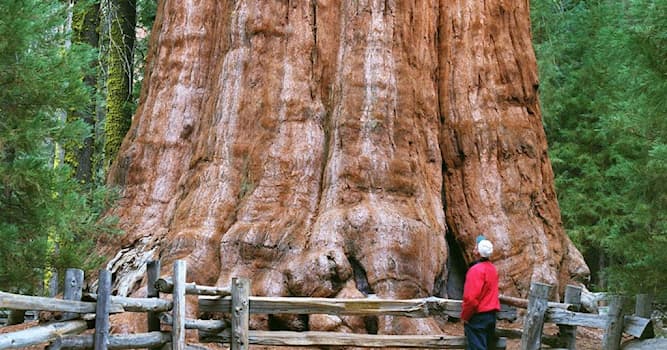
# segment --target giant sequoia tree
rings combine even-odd
[[[120,216],[126,234],[121,241],[101,242],[99,248],[111,258],[109,266],[115,273],[118,294],[141,294],[143,266],[148,259],[161,258],[165,275],[174,259],[187,259],[190,279],[204,285],[227,285],[233,276],[251,276],[255,295],[359,297],[372,293],[391,298],[407,298],[446,294],[449,255],[462,253],[467,261],[476,236],[482,232],[497,244],[493,257],[502,275],[501,289],[506,294],[525,295],[532,279],[561,287],[570,280],[587,278],[588,269],[562,229],[537,96],[538,83],[529,27],[528,3],[510,0],[402,1],[166,1],[160,3],[139,107],[108,179],[123,188],[123,199],[113,214]],[[365,324],[354,318],[313,318],[271,323],[273,327],[360,330]],[[378,320],[379,333],[436,331],[435,321],[386,317]],[[256,319],[255,327],[270,327],[266,320]]]

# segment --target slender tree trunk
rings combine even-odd
[[[94,166],[94,152],[95,148],[94,141],[96,122],[96,111],[97,71],[87,74],[83,79],[91,90],[90,99],[91,103],[80,110],[68,115],[68,119],[82,119],[91,129],[91,135],[85,139],[82,145],[68,145],[66,152],[66,160],[75,170],[75,178],[84,183],[91,183],[93,178]],[[73,39],[75,43],[84,43],[89,45],[94,48],[99,48],[99,32],[100,4],[97,2],[88,7],[75,9],[73,20]],[[91,63],[91,67],[97,67],[99,62],[95,60]]]
[[[104,148],[105,164],[109,165],[116,155],[123,139],[129,129],[132,118],[132,107],[133,57],[135,38],[136,14],[136,0],[106,0],[108,5],[105,10],[106,20],[109,27],[107,67],[107,94],[105,124],[105,144]]]
[[[588,273],[585,263],[562,230],[538,103],[535,59],[531,47],[527,2],[503,0],[416,1],[201,1],[196,6],[187,0],[160,2],[139,108],[108,178],[125,189],[120,204],[111,214],[118,215],[127,234],[120,240],[100,243],[100,250],[112,257],[108,265],[118,277],[114,288],[122,295],[133,293],[143,282],[139,266],[160,256],[167,275],[175,258],[188,260],[189,274],[199,284],[229,285],[232,277],[252,278],[253,294],[331,297],[362,297],[371,294],[392,298],[412,298],[440,294],[446,290],[448,249],[444,234],[448,231],[469,262],[475,236],[483,232],[496,244],[493,258],[501,271],[503,293],[526,296],[532,279],[561,286]],[[336,318],[313,316],[306,318],[251,319],[253,328],[374,331],[385,334],[440,332],[436,321],[381,317],[375,322],[353,317]]]

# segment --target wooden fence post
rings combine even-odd
[[[159,298],[159,292],[155,285],[155,284],[160,277],[160,260],[152,260],[147,263],[147,298]],[[160,331],[160,321],[158,312],[148,312],[147,318],[148,318],[147,324],[149,332],[156,331]]]
[[[80,301],[82,297],[82,292],[84,276],[84,271],[80,269],[67,268],[65,275],[64,288],[64,294],[63,299],[68,300]],[[79,317],[79,314],[75,313],[66,312],[63,316],[63,320],[70,320]]]
[[[570,350],[576,349],[576,326],[558,325],[561,340],[566,348]],[[580,308],[581,300],[582,288],[577,286],[567,285],[565,292],[564,299],[564,303],[569,304],[576,305]]]
[[[653,310],[653,299],[652,295],[648,294],[639,294],[636,296],[635,309],[635,316],[642,318],[647,319],[647,325],[642,333],[639,337],[641,339],[652,338],[655,336],[653,326],[652,316]]]
[[[147,277],[147,298],[159,298],[159,291],[156,287],[156,283],[160,276],[160,260],[152,260],[147,263],[147,271],[146,269]],[[159,331],[161,330],[161,328],[159,316],[159,312],[151,311],[147,313],[147,322],[148,332]],[[154,348],[150,348],[153,350],[159,349],[159,347]]]
[[[94,339],[94,350],[106,350],[108,346],[110,322],[109,323],[109,318],[111,286],[111,272],[105,269],[99,270],[98,291],[96,306],[95,328]]]
[[[602,349],[607,350],[616,350],[620,349],[620,344],[623,328],[624,315],[623,312],[623,297],[619,295],[615,295],[610,298],[607,326],[606,326],[602,344]]]
[[[25,320],[26,310],[10,310],[8,316],[6,325],[8,326],[10,325],[14,325],[23,323]]]
[[[652,296],[649,294],[639,294],[636,296],[635,311],[635,316],[646,318],[651,318],[652,311]]]
[[[173,282],[174,286],[172,296],[173,294],[173,305],[172,344],[172,350],[185,350],[185,308],[186,300],[185,296],[186,274],[186,262],[183,260],[178,260],[174,262],[173,271]]]
[[[232,278],[232,303],[231,322],[232,326],[231,335],[231,350],[245,350],[249,349],[249,302],[250,282],[248,279],[238,278]]]
[[[527,313],[524,320],[523,331],[521,339],[521,350],[536,350],[540,348],[543,326],[545,313],[548,306],[548,297],[550,292],[551,286],[546,284],[535,282],[531,284],[528,301],[528,306]]]

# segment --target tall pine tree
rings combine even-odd
[[[82,79],[88,69],[93,53],[88,47],[75,43],[65,51],[62,27],[66,17],[65,7],[59,2],[35,0],[0,0],[0,106],[0,290],[28,293],[36,293],[41,290],[46,268],[85,267],[95,236],[111,226],[96,221],[107,198],[105,190],[85,192],[77,181],[71,178],[71,171],[68,165],[53,167],[54,145],[81,141],[91,133],[83,121],[64,121],[58,116],[89,104],[89,91]],[[59,254],[53,254],[48,248],[53,244],[50,240],[55,240],[59,247]]]
[[[666,293],[662,287],[667,281],[662,267],[667,263],[667,215],[664,210],[667,204],[667,125],[664,117],[667,113],[664,93],[667,89],[667,4],[645,0],[622,2],[608,0],[587,2],[581,1],[549,1],[537,0],[532,3],[534,41],[540,69],[541,97],[559,199],[566,228],[571,236],[584,251],[598,287],[636,292]]]
[[[87,45],[93,48],[99,48],[99,34],[100,2],[87,0],[69,0],[73,2],[72,39],[74,43]],[[83,183],[91,184],[95,178],[97,156],[95,150],[95,133],[91,132],[81,144],[69,143],[66,147],[65,159],[74,171],[76,179]],[[81,119],[93,132],[97,124],[96,112],[98,103],[96,91],[97,89],[99,61],[97,57],[93,57],[89,64],[91,69],[82,77],[90,93],[88,105],[79,107],[76,111],[71,111],[68,115],[69,121]]]

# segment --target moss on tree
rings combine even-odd
[[[110,0],[109,18],[110,24],[107,88],[107,98],[105,130],[106,138],[104,149],[106,167],[110,165],[118,151],[125,135],[130,128],[133,108],[132,103],[132,90],[133,54],[135,38],[136,12],[136,0],[131,0]]]

